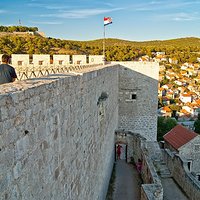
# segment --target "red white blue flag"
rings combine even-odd
[[[104,17],[104,26],[108,25],[112,23],[112,18],[110,17]]]

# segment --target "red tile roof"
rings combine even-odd
[[[171,109],[169,107],[165,106],[164,105],[163,110],[167,112],[171,112]]]
[[[199,106],[200,104],[200,99],[197,99],[196,102]]]
[[[177,150],[182,146],[187,143],[191,140],[198,135],[198,134],[188,129],[181,125],[178,125],[176,126],[163,136],[164,140],[167,142],[173,147]]]
[[[180,113],[187,114],[185,115],[190,114],[189,112],[184,109],[182,109],[181,108]]]
[[[185,93],[180,95],[183,97],[191,97],[191,94],[187,93]]]

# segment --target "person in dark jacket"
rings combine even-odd
[[[4,54],[2,56],[2,64],[0,64],[0,84],[8,83],[13,82],[16,80],[17,76],[14,68],[8,64],[9,62],[10,57],[8,55]]]

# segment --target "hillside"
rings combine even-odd
[[[182,38],[167,40],[160,40],[140,42],[123,40],[121,39],[109,38],[105,40],[106,48],[106,60],[116,60],[123,61],[134,60],[143,55],[147,55],[151,56],[152,52],[160,51],[164,51],[168,56],[172,56],[182,62],[187,61],[189,58],[198,56],[197,53],[200,52],[200,38],[189,37],[187,38]],[[0,54],[4,53],[11,54],[20,54],[24,53],[31,54],[91,54],[98,55],[103,53],[103,39],[100,39],[88,41],[82,41],[64,40],[52,38],[47,38],[29,35],[6,35],[1,37],[0,38]],[[193,58],[194,61],[197,58]]]
[[[200,38],[190,37],[186,37],[188,38],[182,38],[166,40],[158,40],[146,41],[140,42],[124,40],[120,39],[116,39],[112,38],[106,39],[106,44],[109,45],[124,45],[141,46],[176,46],[196,46],[200,46]],[[97,40],[85,41],[85,42],[88,42],[90,44],[102,44],[102,39]]]

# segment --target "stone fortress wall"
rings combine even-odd
[[[83,55],[71,55],[73,56],[67,55],[54,55],[50,56],[49,54],[35,54],[31,55],[27,54],[12,54],[11,57],[11,64],[15,67],[26,67],[35,66],[33,67],[43,66],[47,67],[52,65],[55,66],[60,66],[73,64],[74,65],[94,64],[103,64],[103,55],[87,55],[89,56]],[[0,64],[1,62],[2,54],[0,54]]]
[[[157,75],[153,75],[153,73],[158,73],[158,65],[154,63],[155,71],[152,63],[147,64],[127,62],[128,63],[116,63],[111,65],[107,65],[93,71],[83,73],[66,73],[49,75],[49,76],[11,83],[0,86],[0,131],[0,199],[80,199],[88,199],[101,200],[105,199],[114,160],[115,138],[115,131],[119,129],[125,129],[140,132],[146,140],[155,140],[156,130],[151,130],[156,126],[156,122],[153,110],[155,102],[157,102],[157,96],[149,97],[153,92],[149,88],[157,92],[155,85]],[[146,114],[144,118],[139,121],[132,120],[132,125],[130,118],[139,117],[140,111],[142,116]],[[128,105],[131,110],[123,111],[127,98],[130,94]],[[135,109],[131,109],[131,103],[134,108],[140,106],[135,114]],[[139,122],[143,124],[137,128],[136,126]],[[147,129],[150,127],[153,127],[148,133]],[[133,76],[135,72],[138,76]],[[123,89],[127,86],[127,91]],[[142,80],[145,82],[142,86]]]
[[[165,149],[164,152],[165,160],[170,171],[173,177],[185,193],[193,200],[199,200],[200,198],[200,184],[199,180],[195,177],[195,174],[191,174],[190,170],[188,168],[188,161],[179,155],[174,152],[170,151],[169,149]],[[199,165],[198,168],[196,169],[199,169]],[[193,156],[193,154],[190,155]],[[198,156],[197,159],[199,158]]]
[[[153,141],[157,141],[157,105],[158,103],[157,98],[158,78],[159,64],[152,62],[143,63],[131,62],[120,62],[121,67],[119,69],[119,126],[119,130],[124,131],[130,131],[136,133],[138,133],[148,140]]]
[[[57,77],[54,76],[10,84],[0,86],[1,92],[3,87],[5,93],[1,93],[1,114],[0,121],[1,133],[0,137],[1,145],[0,163],[1,173],[0,189],[1,199],[71,199],[104,199],[112,169],[114,137],[114,132],[117,127],[118,119],[118,71],[116,67],[109,67],[101,70],[87,73],[77,76],[64,74]],[[109,95],[106,99],[101,98],[102,91]],[[13,86],[16,91],[8,92]]]
[[[50,74],[60,73],[72,71],[78,68],[86,68],[92,66],[98,65],[102,65],[104,64],[102,55],[87,55],[89,56],[83,55],[59,55],[39,54],[35,54],[31,55],[27,54],[12,54],[11,57],[11,64],[15,69],[17,74],[18,80],[24,80],[26,79],[39,77]],[[2,60],[2,54],[0,54],[0,64]]]

